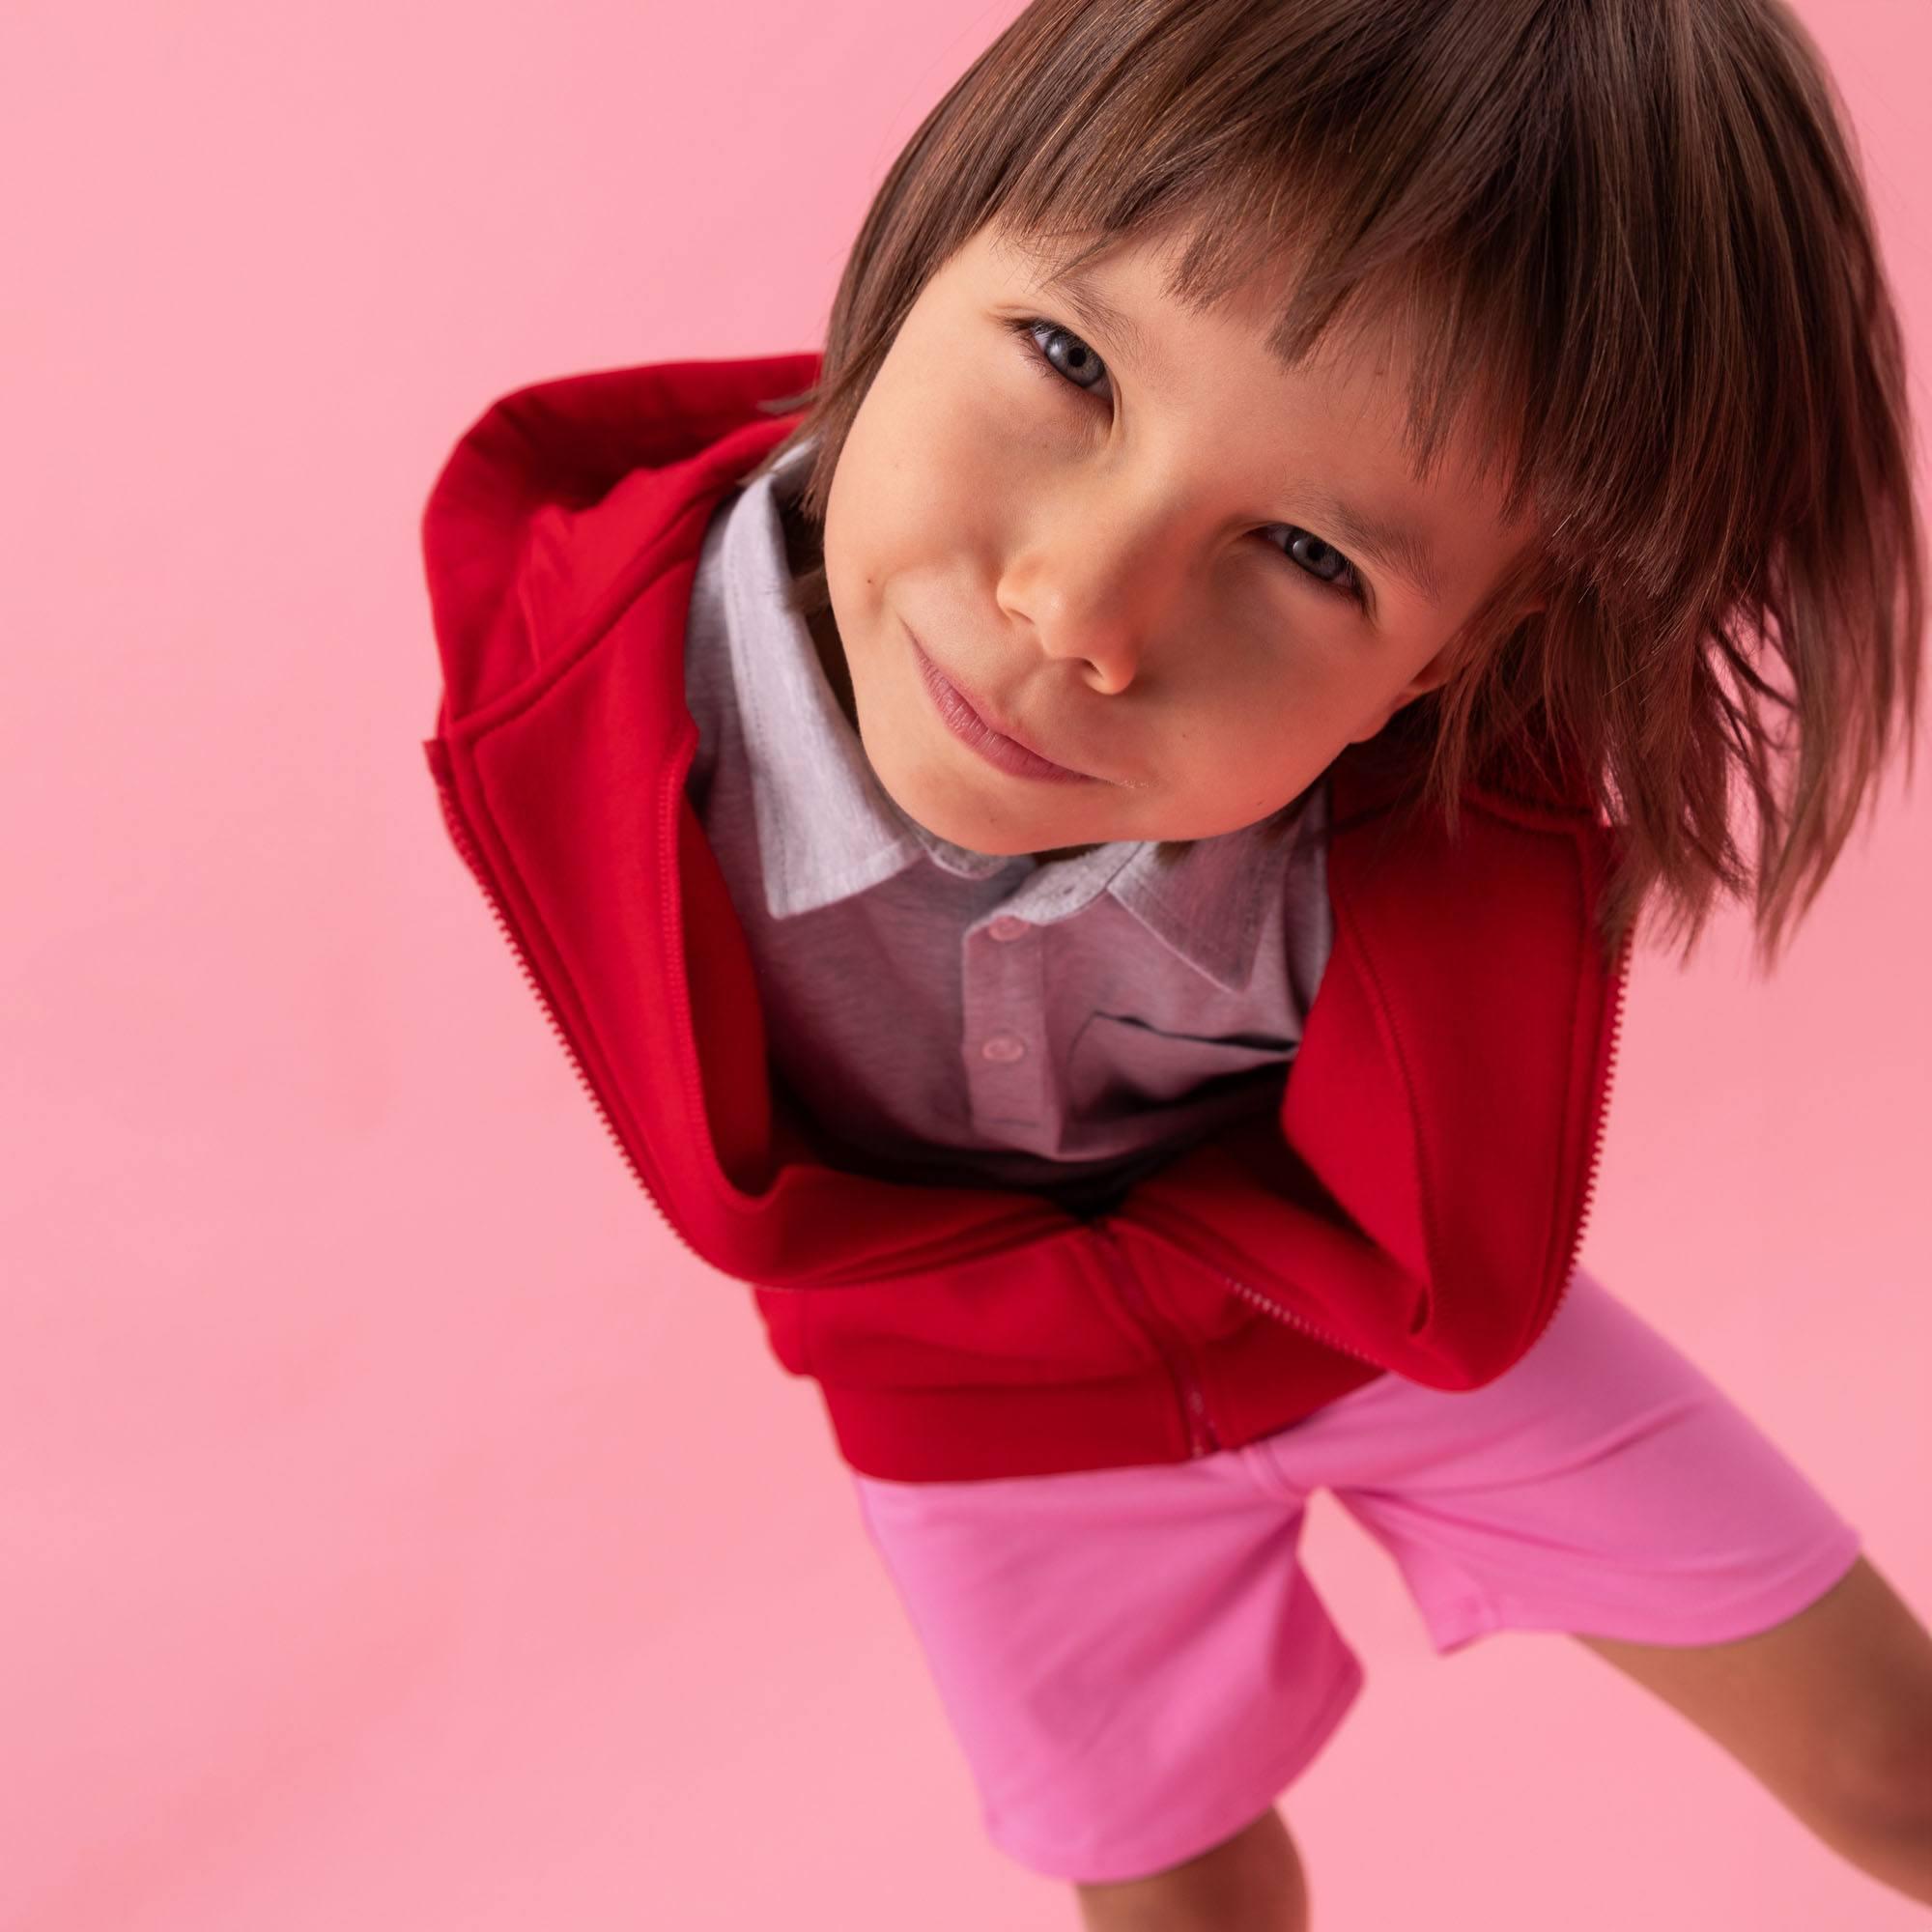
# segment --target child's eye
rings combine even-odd
[[[1105,376],[1105,366],[1092,347],[1070,330],[1042,317],[1010,318],[1005,325],[1019,341],[1027,364],[1047,379],[1090,394],[1093,390],[1079,378],[1094,371]],[[1365,588],[1354,565],[1339,552],[1312,533],[1293,525],[1278,525],[1271,527],[1291,533],[1283,553],[1321,587],[1366,608]],[[1040,345],[1039,336],[1058,337],[1071,346],[1062,361],[1056,361]],[[1298,554],[1297,547],[1305,543],[1312,554]]]
[[[1354,565],[1338,551],[1311,532],[1291,524],[1274,526],[1291,533],[1285,552],[1316,577],[1321,583],[1359,603],[1365,602],[1362,583]],[[1305,544],[1312,554],[1297,554],[1297,546]]]
[[[1041,318],[1026,317],[1009,322],[1008,326],[1018,338],[1032,365],[1045,374],[1065,380],[1079,388],[1087,387],[1078,378],[1091,370],[1104,370],[1104,365],[1091,346],[1063,327]],[[1070,367],[1065,367],[1051,358],[1040,347],[1037,337],[1042,332],[1049,338],[1058,337],[1074,346],[1067,358]]]

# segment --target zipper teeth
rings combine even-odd
[[[691,1243],[664,1208],[603,1098],[540,974],[536,970],[469,832],[443,765],[447,755],[439,739],[424,743],[445,820],[456,847],[482,891],[497,925],[613,1145],[650,1205],[681,1246],[709,1266],[715,1265]],[[749,1285],[767,1293],[809,1295],[836,1283],[804,1284],[740,1276]],[[662,930],[668,932],[675,908],[675,857],[661,881]],[[685,1032],[690,1034],[692,1021],[687,983],[681,971],[667,975]],[[682,1065],[690,1119],[702,1118],[703,1096],[693,1062]]]
[[[1137,1218],[1146,1226],[1158,1230],[1161,1221],[1167,1220],[1167,1237],[1184,1248],[1199,1264],[1207,1267],[1213,1276],[1268,1316],[1310,1334],[1327,1346],[1379,1369],[1384,1366],[1294,1311],[1286,1308],[1206,1257],[1190,1241],[1189,1231],[1184,1221],[1178,1222],[1168,1217],[1171,1211],[1157,1208],[1151,1214],[1144,1205]]]
[[[1583,1199],[1559,1292],[1548,1320],[1552,1320],[1568,1293],[1581,1247],[1594,1196],[1619,1044],[1625,996],[1634,934],[1627,934],[1621,948],[1613,994],[1603,1094],[1596,1113],[1585,1178]],[[1381,1365],[1296,1313],[1288,1309],[1217,1266],[1215,1276],[1263,1312],[1305,1331],[1331,1348],[1376,1366]]]
[[[1217,1268],[1215,1272],[1218,1278],[1263,1311],[1289,1324],[1301,1328],[1333,1349],[1378,1367],[1382,1366],[1294,1312],[1278,1305],[1248,1285]]]
[[[437,762],[439,752],[430,750],[432,771],[450,837],[482,891],[497,925],[584,1090],[629,1172],[671,1235],[696,1258],[704,1260],[664,1209],[588,1072],[572,1036],[563,1024],[546,986],[533,965],[470,838],[454,797],[453,788]]]
[[[1604,1084],[1593,1125],[1591,1146],[1586,1168],[1582,1200],[1555,1302],[1528,1345],[1532,1348],[1554,1321],[1571,1289],[1593,1203],[1601,1153],[1604,1143],[1622,1019],[1623,1005],[1634,935],[1628,932],[1621,947],[1612,1000],[1609,1039],[1605,1057]]]
[[[1617,967],[1602,1098],[1596,1114],[1585,1178],[1583,1200],[1565,1269],[1564,1293],[1579,1257],[1584,1236],[1593,1203],[1600,1160],[1605,1138],[1611,1086],[1614,1076],[1634,933],[1634,927],[1624,936]]]

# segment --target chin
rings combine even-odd
[[[1065,841],[1015,833],[998,834],[968,819],[953,823],[947,814],[923,814],[909,813],[935,836],[967,850],[997,857],[1014,857],[1045,849]]]
[[[1053,836],[1051,829],[1037,837],[1022,831],[996,831],[975,814],[958,814],[942,809],[928,809],[918,796],[908,797],[888,783],[885,788],[899,810],[933,836],[967,850],[997,857],[1012,857],[1084,841]]]

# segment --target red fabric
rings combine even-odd
[[[1474,1388],[1526,1352],[1557,1308],[1579,1250],[1608,1096],[1629,945],[1606,962],[1594,926],[1617,838],[1591,807],[1512,773],[1511,789],[1470,787],[1453,842],[1436,816],[1394,838],[1393,782],[1370,748],[1351,748],[1334,765],[1327,873],[1336,935],[1276,1120],[1241,1123],[1146,1177],[1111,1213],[1088,1220],[1019,1190],[905,1185],[831,1167],[767,1073],[765,1025],[744,933],[682,784],[697,739],[683,693],[683,632],[699,545],[712,508],[796,423],[757,407],[808,389],[818,358],[799,355],[648,365],[537,384],[497,400],[462,438],[434,485],[422,518],[425,569],[445,688],[427,755],[453,839],[483,889],[630,1168],[677,1237],[718,1270],[751,1285],[777,1361],[818,1381],[841,1457],[862,1473],[903,1481],[962,1480],[1183,1460],[1269,1435],[1385,1370],[1439,1389]]]

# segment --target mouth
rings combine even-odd
[[[950,730],[988,762],[1012,775],[1053,781],[1102,782],[1092,775],[1066,767],[1050,758],[1013,731],[994,724],[984,704],[960,689],[927,655],[916,635],[908,628],[921,674],[939,715]]]

